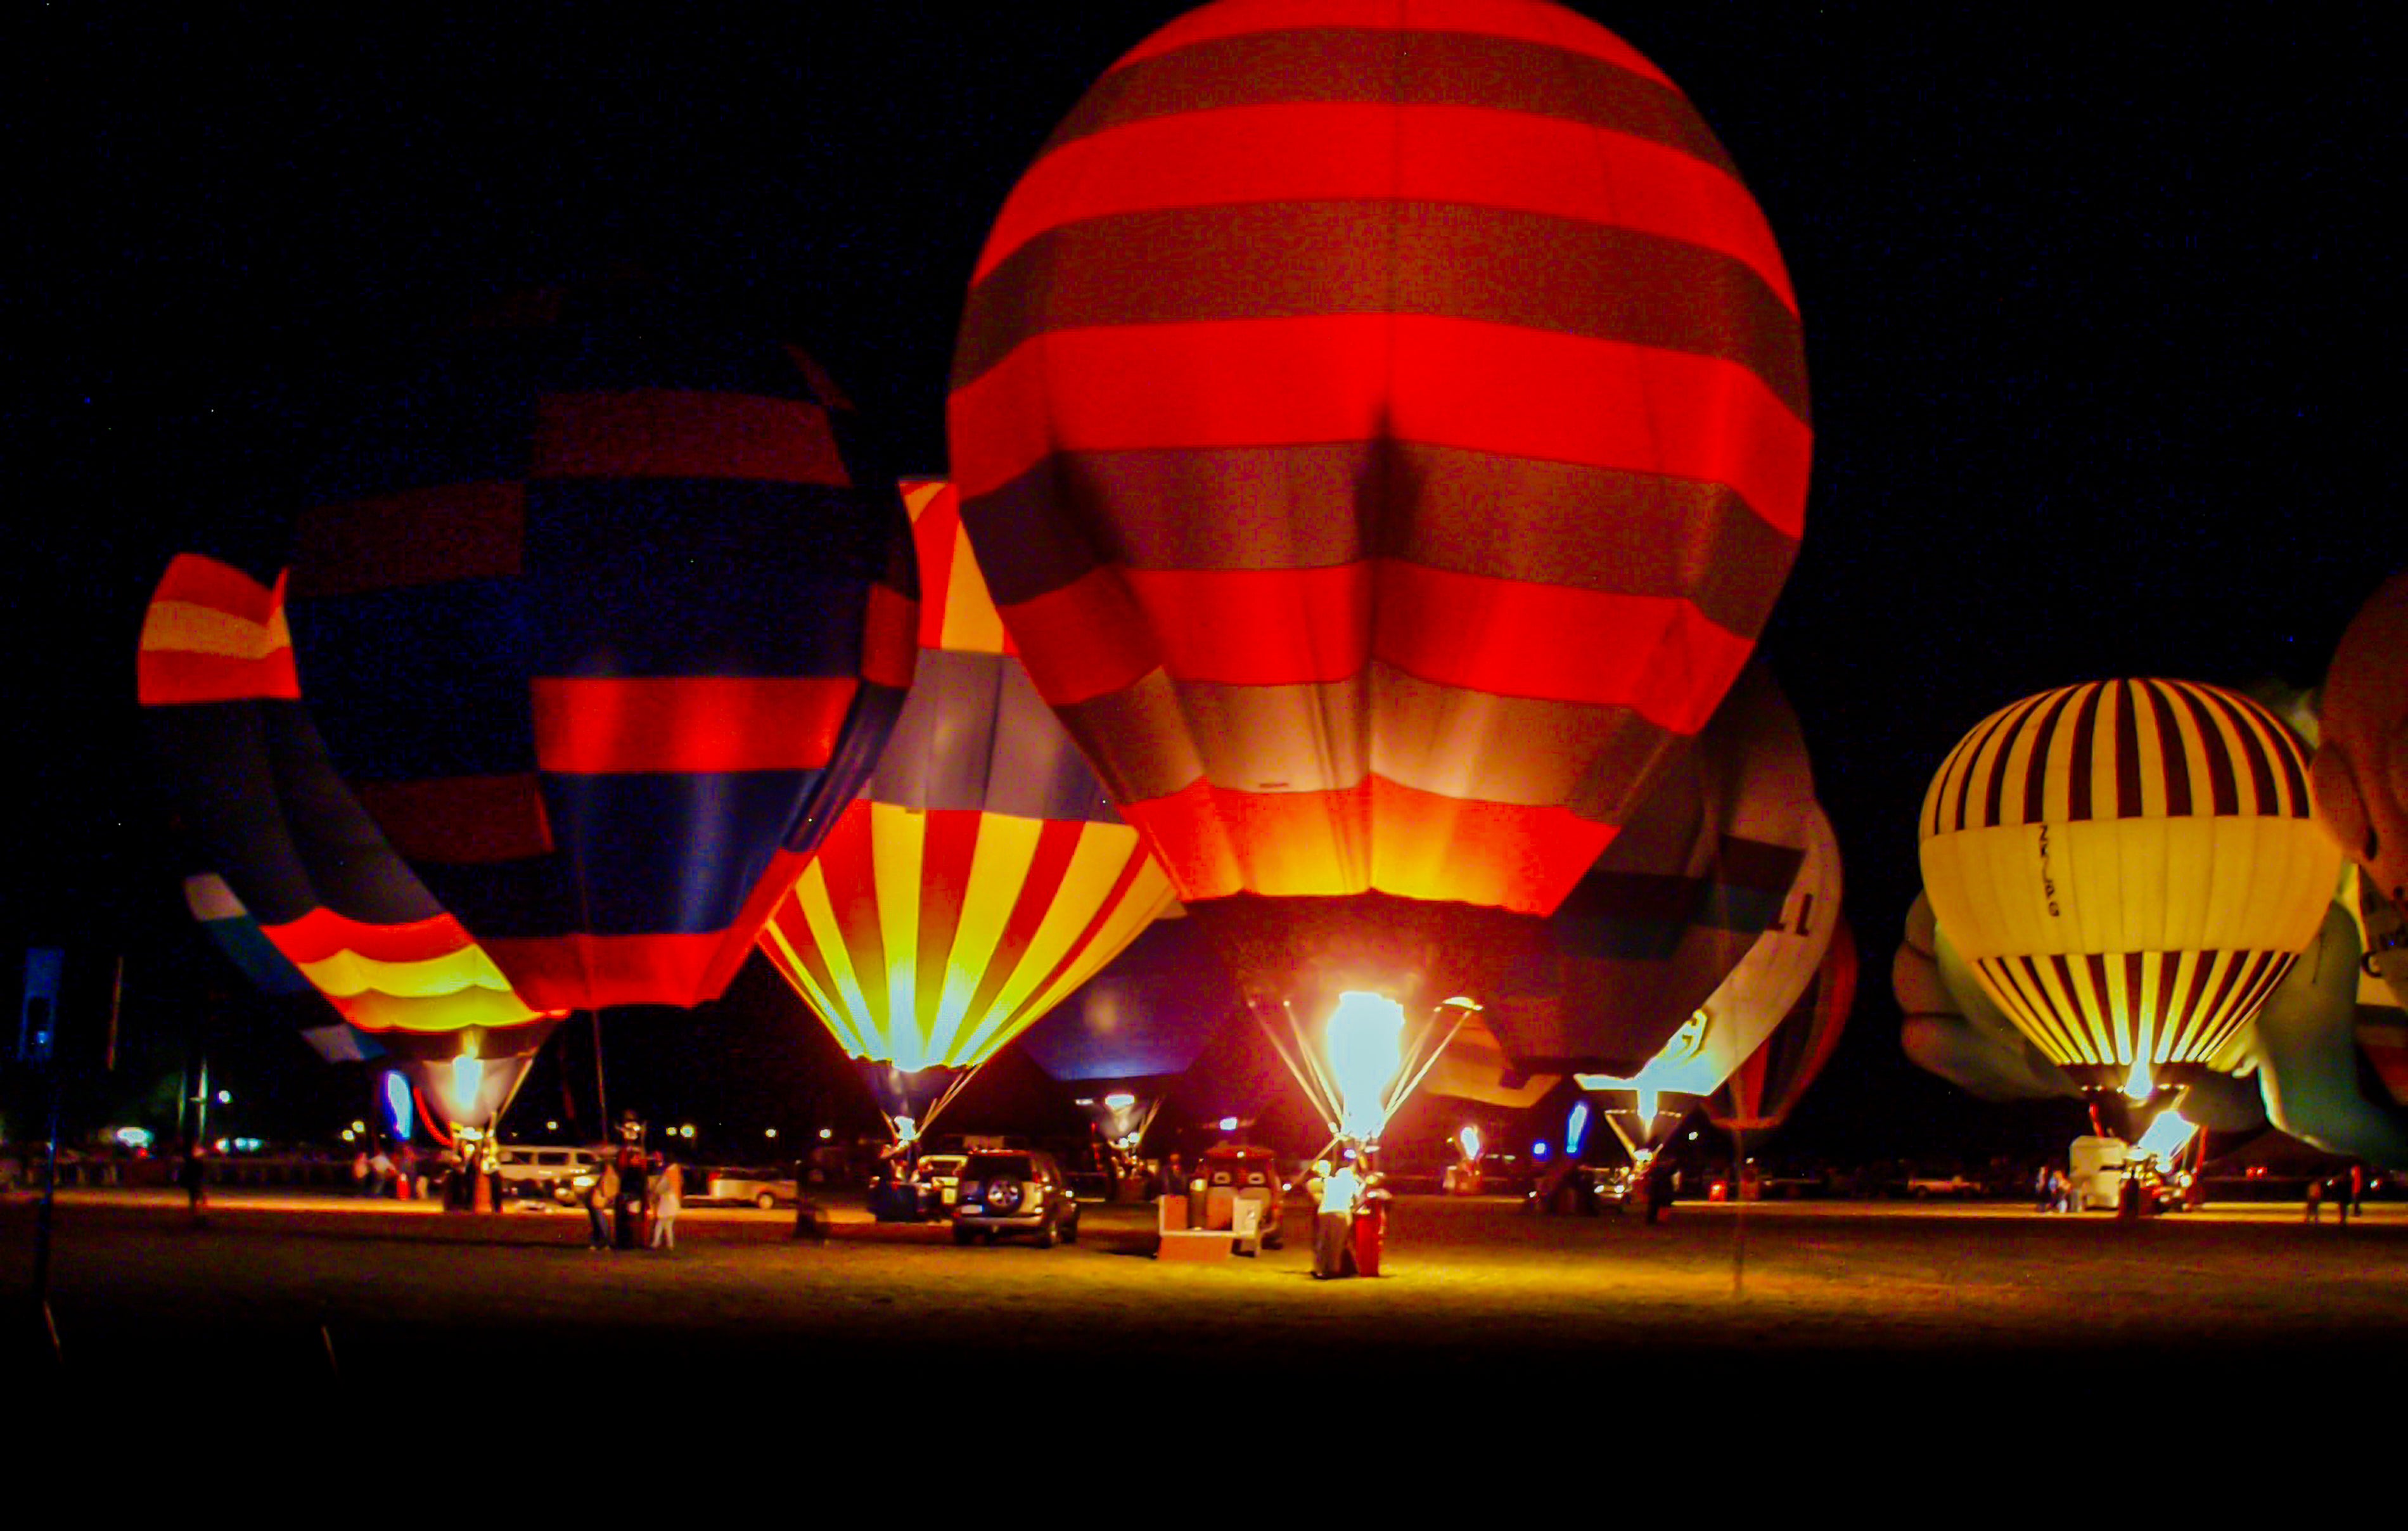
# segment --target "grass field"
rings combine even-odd
[[[843,1208],[826,1243],[795,1241],[787,1214],[690,1210],[675,1253],[588,1252],[580,1214],[445,1215],[412,1207],[222,1191],[206,1229],[191,1227],[178,1195],[91,1191],[61,1199],[47,1330],[22,1322],[9,1333],[7,1371],[62,1377],[70,1392],[108,1397],[215,1377],[308,1383],[394,1376],[485,1381],[502,1400],[577,1395],[590,1386],[774,1387],[792,1403],[840,1409],[899,1388],[913,1396],[1105,1398],[1380,1396],[1418,1409],[1450,1395],[1505,1399],[1534,1390],[1711,1407],[1713,1400],[1942,1394],[1960,1409],[2008,1387],[2069,1377],[2145,1377],[2151,1389],[2273,1385],[2331,1366],[2391,1368],[2408,1355],[2408,1207],[2381,1206],[2348,1227],[2303,1224],[2296,1206],[2218,1209],[2143,1223],[2036,1215],[2022,1206],[1810,1203],[1749,1208],[1683,1204],[1669,1221],[1526,1217],[1507,1199],[1400,1201],[1380,1280],[1312,1282],[1302,1215],[1286,1250],[1202,1266],[1153,1261],[1148,1209],[1088,1207],[1078,1245],[956,1249],[941,1226],[880,1226]],[[34,1222],[22,1198],[0,1209],[0,1291],[24,1314]]]

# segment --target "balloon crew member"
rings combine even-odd
[[[1341,1160],[1322,1180],[1315,1224],[1313,1279],[1332,1279],[1349,1274],[1354,1211],[1362,1188],[1362,1179],[1352,1159]]]
[[[622,1144],[613,1161],[618,1173],[618,1186],[614,1203],[614,1246],[623,1251],[640,1247],[639,1234],[647,1205],[649,1158],[642,1145],[643,1124],[630,1112],[621,1127]]]
[[[671,1156],[660,1155],[652,1187],[652,1220],[649,1247],[675,1251],[675,1223],[682,1205],[683,1173],[681,1164]]]
[[[607,1252],[611,1246],[609,1230],[606,1223],[606,1215],[615,1203],[619,1187],[615,1159],[599,1165],[594,1182],[585,1193],[585,1208],[589,1220],[590,1249]]]

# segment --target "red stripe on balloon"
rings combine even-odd
[[[1164,664],[1174,678],[1233,684],[1299,684],[1340,680],[1362,672],[1370,651],[1374,565],[1356,563],[1326,567],[1285,570],[1123,570],[1121,576],[1159,641]]]
[[[1117,61],[1113,71],[1201,42],[1279,30],[1341,28],[1406,33],[1469,33],[1538,43],[1597,58],[1669,85],[1670,81],[1645,57],[1603,28],[1553,6],[1499,6],[1492,0],[1417,0],[1409,8],[1390,0],[1260,0],[1254,4],[1224,4],[1202,7],[1164,26]]]
[[[861,676],[864,682],[901,690],[909,689],[916,668],[917,637],[923,628],[927,601],[916,602],[882,583],[869,585],[865,617]]]
[[[1656,142],[1563,119],[1472,107],[1365,102],[1243,107],[1145,120],[1065,144],[1029,168],[999,215],[974,273],[973,283],[1030,239],[1050,227],[1113,214],[1222,205],[1331,201],[1454,204],[1550,215],[1670,237],[1728,255],[1756,272],[1794,313],[1798,302],[1768,224],[1744,185],[1717,166]]]
[[[962,493],[972,498],[1005,486],[1054,454],[1257,446],[1385,438],[1730,485],[1769,526],[1794,539],[1801,532],[1812,434],[1751,371],[1727,362],[1612,342],[1428,316],[1369,314],[1058,332],[1034,337],[1001,365],[952,395]],[[1179,387],[1133,386],[1131,379],[1178,379]]]
[[[137,694],[143,706],[183,705],[269,699],[298,700],[300,691],[292,650],[285,648],[257,659],[173,650],[145,649],[137,658]]]
[[[1098,566],[1059,590],[1001,608],[1001,617],[1015,637],[1032,681],[1047,704],[1061,707],[1118,692],[1161,665],[1160,651],[1147,614],[1133,597],[1121,569]]]
[[[295,594],[308,598],[466,579],[512,578],[522,573],[524,543],[524,484],[515,480],[476,480],[421,487],[357,501],[319,505],[306,508],[297,520],[293,579]]]
[[[984,815],[974,809],[938,809],[926,813],[922,844],[921,881],[915,896],[918,906],[917,994],[924,1013],[932,1013],[944,991],[963,911],[971,897],[970,880]],[[913,889],[889,890],[898,900],[914,898]]]
[[[821,406],[758,395],[674,390],[545,393],[538,402],[538,422],[532,448],[531,478],[684,478],[762,480],[847,487],[852,483]]]
[[[535,1009],[587,1009],[624,1004],[694,1006],[718,996],[708,980],[719,968],[724,932],[606,936],[581,934],[550,937],[486,938],[481,944],[523,1002]]]
[[[653,772],[693,773],[824,768],[831,755],[859,683],[851,678],[678,677],[674,678],[539,678],[531,684],[538,766],[547,771],[568,774]]]
[[[385,963],[418,963],[449,957],[474,944],[465,928],[448,912],[407,923],[379,924],[351,919],[322,906],[289,923],[261,925],[262,932],[294,965],[315,964],[349,952]]]
[[[151,601],[188,604],[217,610],[253,625],[266,624],[283,606],[284,576],[280,575],[273,587],[222,561],[196,553],[177,554],[163,573]]]
[[[932,494],[912,522],[912,534],[921,581],[921,594],[917,643],[922,650],[939,650],[960,529],[959,494],[948,485]]]
[[[1684,599],[1618,594],[1498,579],[1392,562],[1381,570],[1375,649],[1379,658],[1424,680],[1462,689],[1560,702],[1627,707],[1651,722],[1685,737],[1700,730],[1746,664],[1754,643],[1713,623]]]

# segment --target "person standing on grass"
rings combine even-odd
[[[674,1224],[682,1206],[682,1168],[678,1161],[664,1155],[656,1166],[651,1183],[652,1219],[650,1247],[675,1252]]]
[[[194,1226],[206,1226],[208,1203],[207,1190],[206,1144],[196,1141],[189,1149],[179,1168],[179,1180],[188,1196],[188,1210]]]
[[[1322,1180],[1315,1223],[1313,1278],[1319,1281],[1343,1276],[1351,1242],[1354,1210],[1363,1184],[1353,1159],[1344,1159]]]
[[[614,1207],[619,1188],[619,1180],[615,1163],[606,1160],[600,1165],[595,1182],[586,1193],[586,1209],[589,1217],[590,1249],[608,1252],[612,1246],[609,1227],[606,1223],[606,1213]]]

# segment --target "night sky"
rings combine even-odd
[[[1705,3],[1583,7],[1681,82],[1747,177],[1784,250],[1805,317],[1817,440],[1805,548],[1763,645],[1799,708],[1842,848],[1866,976],[1848,1041],[1789,1132],[1796,1146],[1844,1155],[1984,1149],[2035,1119],[1977,1105],[1902,1061],[1886,972],[1916,880],[1912,811],[1942,753],[1981,715],[2042,687],[2122,673],[2313,683],[2347,618],[2389,569],[2398,255],[2377,221],[2400,205],[2397,115],[2382,99],[2395,52],[2373,7],[2214,7],[2151,22],[2095,6],[1947,9]],[[304,1123],[353,1114],[297,1042],[239,1036],[239,982],[188,929],[178,857],[138,749],[132,665],[142,602],[225,468],[227,422],[358,340],[401,333],[510,287],[642,263],[775,299],[917,471],[943,470],[943,384],[966,279],[990,219],[1047,134],[1109,62],[1183,6],[1045,2],[968,11],[912,4],[706,10],[415,7],[366,21],[327,8],[237,7],[176,24],[132,7],[21,9],[0,43],[15,183],[5,332],[15,739],[5,942],[67,945],[79,1022],[95,1034],[111,956],[126,953],[128,1053],[179,1059],[195,1023]],[[776,980],[752,971],[713,1012],[613,1019],[612,1092],[663,1112],[836,1111],[850,1087]]]

